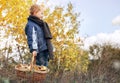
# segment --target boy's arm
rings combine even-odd
[[[25,32],[27,36],[28,45],[30,49],[30,51],[35,57],[37,55],[38,49],[37,37],[37,33],[34,26],[27,25],[25,29]]]

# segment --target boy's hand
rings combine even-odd
[[[34,57],[37,56],[37,52],[35,51],[33,51],[32,54]]]

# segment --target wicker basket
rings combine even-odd
[[[17,68],[17,64],[15,67],[16,73],[19,78],[26,79],[33,81],[44,81],[46,77],[46,75],[49,71],[49,69],[46,70],[48,71],[43,72],[39,71],[35,71],[25,70],[19,70],[21,69]]]

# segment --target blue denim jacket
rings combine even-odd
[[[25,32],[27,36],[27,40],[29,48],[30,48],[30,52],[34,51],[35,49],[37,52],[38,53],[47,49],[46,40],[44,36],[43,30],[42,30],[40,26],[39,26],[35,23],[32,21],[28,20],[28,24],[27,22],[25,29]]]

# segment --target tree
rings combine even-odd
[[[2,51],[0,52],[4,52],[3,56],[4,54],[5,56],[5,53],[4,50],[8,50],[10,47],[12,52],[15,50],[19,52],[19,53],[18,55],[16,51],[16,54],[14,53],[15,56],[20,55],[21,55],[21,51],[23,52],[26,48],[27,46],[26,39],[24,31],[24,28],[27,21],[27,18],[29,14],[28,9],[29,11],[30,6],[34,3],[36,2],[33,0],[15,0],[17,1],[11,0],[0,0],[0,20],[1,18],[0,23],[0,31],[5,33],[1,35],[1,39],[0,40],[2,44],[5,44],[6,42],[5,48],[6,48],[8,49],[1,49]]]
[[[91,46],[90,47],[90,53],[94,56],[100,57],[96,60],[92,60],[90,64],[89,65],[88,70],[89,76],[92,76],[88,78],[92,79],[90,80],[97,79],[93,81],[95,82],[96,80],[97,82],[100,81],[103,83],[107,82],[112,83],[116,82],[114,83],[116,83],[120,81],[119,76],[120,78],[120,48],[116,46],[119,46],[117,45],[112,45],[112,44],[108,42],[101,45],[99,44],[95,44]],[[95,48],[97,53],[96,54],[96,55],[94,55],[95,53],[94,52]]]
[[[49,66],[51,70],[51,74],[55,74],[51,76],[59,75],[61,72],[62,74],[66,71],[72,71],[77,69],[81,71],[86,71],[87,69],[88,61],[87,52],[84,52],[80,47],[80,45],[82,42],[79,36],[78,35],[79,31],[78,30],[80,23],[80,21],[76,18],[78,18],[80,14],[78,13],[74,13],[72,4],[70,2],[67,7],[67,9],[62,8],[64,7],[59,7],[57,6],[52,10],[49,8],[47,6],[44,13],[44,20],[47,22],[50,27],[53,37],[52,44],[53,42],[54,50],[54,54],[55,56],[53,61],[50,61],[50,65]],[[29,14],[29,9],[32,4],[36,2],[31,0],[25,0],[23,3],[23,0],[17,0],[16,2],[9,0],[8,2],[5,1],[1,1],[0,5],[0,17],[2,17],[0,21],[1,28],[2,27],[6,27],[2,30],[5,30],[6,36],[5,34],[6,39],[10,34],[12,36],[12,40],[14,43],[17,42],[15,46],[20,56],[20,62],[22,59],[22,62],[26,62],[30,61],[30,54],[27,47],[26,38],[24,32],[24,28],[27,21],[27,18]],[[43,7],[45,7],[45,6],[46,5],[42,4]],[[80,43],[79,45],[76,43]]]
[[[49,8],[47,8],[45,12],[45,16],[46,16],[44,20],[48,22],[49,25],[52,32],[53,38],[52,42],[53,42],[55,52],[54,53],[55,57],[53,61],[50,61],[50,68],[52,71],[50,76],[54,78],[55,76],[59,79],[61,78],[63,73],[67,71],[73,71],[77,69],[78,69],[79,73],[81,71],[87,71],[87,66],[89,61],[88,60],[87,52],[83,51],[80,47],[80,44],[82,44],[82,42],[79,36],[78,35],[79,31],[78,30],[80,23],[81,22],[76,19],[78,18],[80,14],[78,13],[74,13],[73,7],[71,3],[69,3],[67,7],[67,9],[65,9],[62,7],[55,7],[55,9],[51,12]],[[76,43],[80,43],[79,45]],[[50,12],[52,13],[49,13]]]

